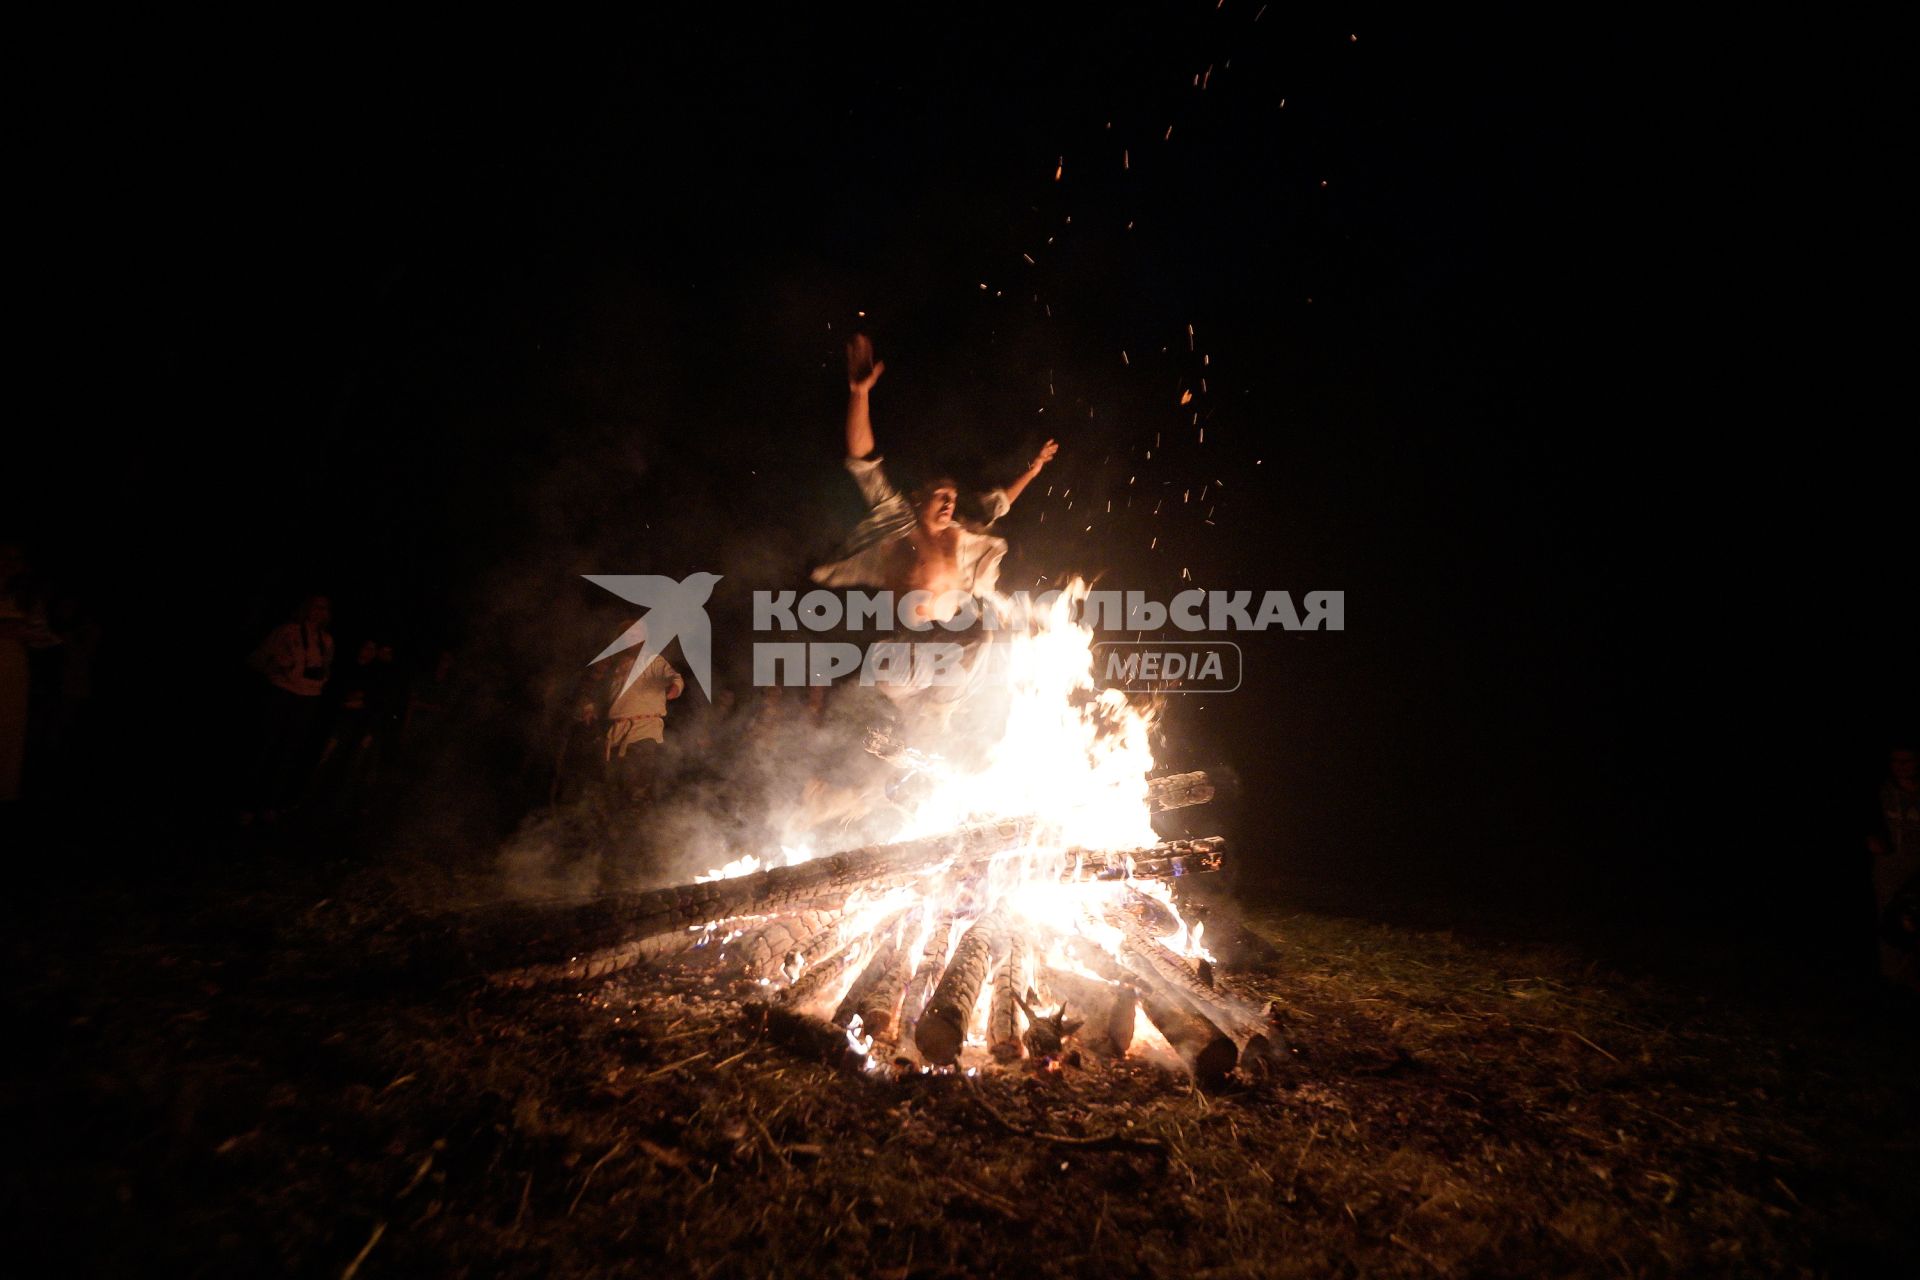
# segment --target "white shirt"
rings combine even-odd
[[[842,547],[839,559],[813,570],[812,581],[830,587],[888,587],[888,553],[894,545],[910,536],[917,520],[910,502],[885,477],[880,454],[867,459],[846,458],[845,464],[872,510]],[[955,556],[960,588],[977,597],[995,592],[1000,564],[1009,546],[1004,539],[960,528]],[[1004,490],[998,489],[978,495],[991,523],[1005,515],[1011,504]]]

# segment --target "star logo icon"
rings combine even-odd
[[[637,645],[641,647],[620,692],[634,684],[651,660],[677,638],[694,679],[711,699],[710,684],[711,624],[704,607],[722,575],[697,571],[681,581],[660,575],[584,575],[586,579],[629,602],[650,610],[599,653],[589,665]]]

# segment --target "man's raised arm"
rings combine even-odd
[[[1009,506],[1017,499],[1030,482],[1036,478],[1046,465],[1058,453],[1058,443],[1050,438],[1036,455],[1027,470],[1003,488]]]
[[[875,361],[870,340],[863,334],[857,334],[847,343],[847,358],[849,397],[846,421],[847,456],[851,459],[865,459],[875,451],[875,442],[870,419],[869,392],[884,371],[884,362]]]

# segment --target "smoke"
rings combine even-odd
[[[806,690],[758,690],[751,686],[750,603],[753,591],[804,584],[806,571],[850,524],[858,497],[836,465],[838,423],[828,416],[813,434],[748,420],[735,438],[760,442],[723,459],[706,457],[692,435],[661,419],[657,404],[553,429],[541,464],[510,480],[483,566],[462,606],[468,630],[459,655],[464,693],[459,731],[444,739],[407,813],[402,841],[467,870],[497,894],[530,898],[568,897],[684,880],[746,855],[777,859],[783,846],[819,850],[855,842],[888,807],[878,782],[856,761],[867,720],[843,699],[809,705]],[[682,578],[696,570],[722,575],[707,609],[713,628],[712,702],[698,686],[677,641],[663,655],[687,679],[684,694],[670,704],[651,804],[624,806],[604,785],[605,725],[581,720],[583,702],[605,717],[608,662],[588,664],[643,611],[583,579],[586,574],[643,573]],[[769,483],[761,493],[741,491],[739,462],[765,457]],[[620,395],[602,387],[591,398],[601,414]]]

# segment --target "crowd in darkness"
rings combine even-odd
[[[438,652],[430,668],[404,666],[394,641],[376,634],[361,635],[343,655],[333,635],[331,599],[318,594],[304,597],[288,619],[268,632],[246,662],[258,679],[250,682],[242,714],[255,728],[240,737],[250,748],[235,769],[237,823],[273,822],[288,811],[364,812],[384,770],[390,768],[402,741],[421,738],[428,724],[446,710],[451,696],[452,652]]]

